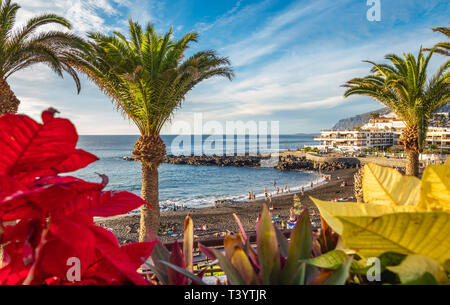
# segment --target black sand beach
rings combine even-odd
[[[200,240],[205,239],[210,239],[216,237],[217,233],[229,231],[232,232],[238,232],[239,230],[232,213],[236,213],[240,219],[246,231],[251,232],[255,230],[255,225],[257,217],[261,210],[264,203],[270,205],[269,201],[261,200],[255,201],[232,203],[225,203],[219,204],[215,207],[195,209],[187,209],[180,211],[165,211],[161,213],[161,230],[159,233],[159,239],[163,242],[168,242],[183,238],[183,225],[185,216],[189,213],[193,219],[195,228],[199,229],[206,225],[207,230],[195,230],[196,239]],[[298,194],[303,206],[313,210],[316,209],[309,197],[310,196],[324,200],[333,200],[339,198],[348,198],[354,196],[353,185],[353,176],[357,169],[351,168],[327,172],[323,172],[323,174],[331,175],[331,180],[327,184],[321,185],[311,190],[305,191],[304,195]],[[95,223],[110,228],[122,244],[138,241],[139,215],[126,215],[112,218],[102,219],[98,219]],[[279,216],[279,220],[287,220],[289,217],[289,211],[293,204],[293,198],[294,194],[290,193],[273,197],[272,202],[274,209],[271,214],[274,216]],[[347,186],[341,186],[343,181],[347,182]]]

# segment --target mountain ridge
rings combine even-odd
[[[334,130],[352,129],[356,127],[357,126],[361,126],[369,122],[371,116],[372,115],[370,114],[375,112],[380,114],[381,115],[385,115],[391,112],[388,108],[383,108],[376,110],[365,113],[348,118],[342,119],[337,122],[332,128]],[[445,112],[449,113],[450,111],[450,104],[447,104],[442,107],[435,112]]]

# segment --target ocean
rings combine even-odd
[[[259,199],[264,197],[264,186],[271,192],[275,192],[273,184],[275,179],[279,187],[287,186],[291,191],[298,190],[303,186],[307,189],[311,181],[316,181],[320,178],[317,173],[309,172],[284,172],[271,168],[250,168],[182,165],[162,164],[159,169],[160,183],[159,189],[160,205],[162,209],[169,208],[175,204],[193,208],[212,206],[216,200],[226,200],[243,201],[248,199],[248,192],[253,191]],[[100,160],[72,174],[89,181],[99,181],[100,179],[96,173],[108,175],[109,179],[107,190],[125,190],[140,195],[141,185],[141,166],[139,162],[125,161],[123,157],[130,156],[135,142],[139,136],[80,136],[78,147],[97,155]],[[300,135],[279,135],[278,147],[271,147],[269,138],[269,145],[260,145],[247,136],[243,138],[235,137],[233,145],[237,147],[238,142],[246,144],[246,151],[265,153],[288,150],[295,150],[306,145],[314,144],[313,135],[298,134]],[[203,146],[215,148],[206,142],[208,137],[194,139],[192,135],[192,151],[198,151]],[[176,136],[161,136],[167,147],[167,153],[170,154]],[[224,144],[222,148],[224,152],[232,151],[228,146]],[[204,149],[204,154],[212,154],[212,150]]]

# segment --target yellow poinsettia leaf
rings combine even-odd
[[[363,190],[364,202],[372,204],[401,205],[409,205],[413,206],[418,204],[420,191],[420,181],[417,177],[409,176],[403,176],[401,173],[394,169],[377,165],[373,163],[369,163],[364,166],[363,185]]]
[[[343,228],[342,238],[346,247],[357,250],[358,254],[364,257],[376,257],[386,252],[394,252],[408,255],[415,254],[427,256],[435,260],[439,263],[444,264],[450,257],[450,220],[450,214],[443,212],[411,212],[409,213],[400,213],[388,214],[378,217],[344,217],[340,216],[335,217],[342,222]]]
[[[388,266],[387,269],[397,274],[403,284],[404,283],[414,281],[421,277],[424,273],[428,272],[435,278],[437,282],[443,284],[448,282],[448,278],[442,266],[432,259],[428,257],[420,255],[409,255],[404,259],[400,265],[396,266]]]
[[[421,193],[419,207],[431,211],[443,211],[450,212],[450,166],[442,165],[429,165],[425,170],[422,177],[421,184]]]
[[[414,206],[405,206],[374,204],[364,204],[352,202],[328,202],[313,198],[311,198],[319,210],[321,215],[332,229],[338,234],[342,235],[343,229],[342,223],[335,217],[342,216],[353,217],[355,216],[360,217],[365,216],[378,217],[387,214],[406,212],[414,212],[418,211],[418,208]]]

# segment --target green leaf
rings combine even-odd
[[[349,257],[336,271],[325,283],[325,285],[345,285],[346,282],[349,275],[349,273],[352,263],[353,257]]]
[[[290,283],[288,284],[293,285],[305,285],[306,271],[307,264],[304,260],[299,266],[296,272],[295,273],[294,277]]]
[[[202,281],[202,279],[195,275],[182,268],[168,262],[164,261],[160,261],[159,263],[163,264],[174,270],[179,273],[189,278],[194,282],[199,285],[206,285],[206,283]]]
[[[287,261],[282,273],[282,283],[288,283],[292,279],[295,273],[302,261],[310,258],[312,247],[312,232],[311,225],[308,214],[308,210],[301,215],[291,236],[291,237]]]
[[[308,259],[307,262],[308,264],[325,269],[336,270],[347,260],[348,256],[346,253],[340,250],[333,250],[329,252],[328,252],[317,257]]]
[[[278,281],[280,266],[280,257],[276,235],[267,206],[264,206],[260,221],[257,225],[257,251],[262,274],[262,282],[266,285],[277,283]]]
[[[152,271],[156,274],[158,278],[164,285],[168,285],[169,281],[168,274],[168,269],[167,265],[159,264],[160,261],[169,261],[170,257],[170,252],[158,241],[155,245],[152,252],[151,256],[154,265],[149,266]]]
[[[211,249],[218,260],[220,265],[224,271],[228,279],[232,285],[246,285],[245,281],[242,278],[239,273],[234,267],[230,261],[222,254],[218,251],[214,249]]]
[[[401,285],[438,285],[438,283],[434,277],[433,276],[433,275],[427,272],[415,280],[404,283]]]
[[[275,229],[277,239],[279,246],[280,252],[283,257],[287,257],[288,256],[289,244],[288,240],[286,238],[282,233],[281,231],[276,228]]]
[[[400,265],[396,266],[388,266],[387,269],[394,273],[398,274],[399,277],[402,283],[413,282],[422,277],[424,273],[428,273],[432,275],[436,281],[440,283],[444,283],[448,281],[448,278],[442,266],[441,266],[435,261],[428,257],[419,255],[409,255],[404,259]]]

